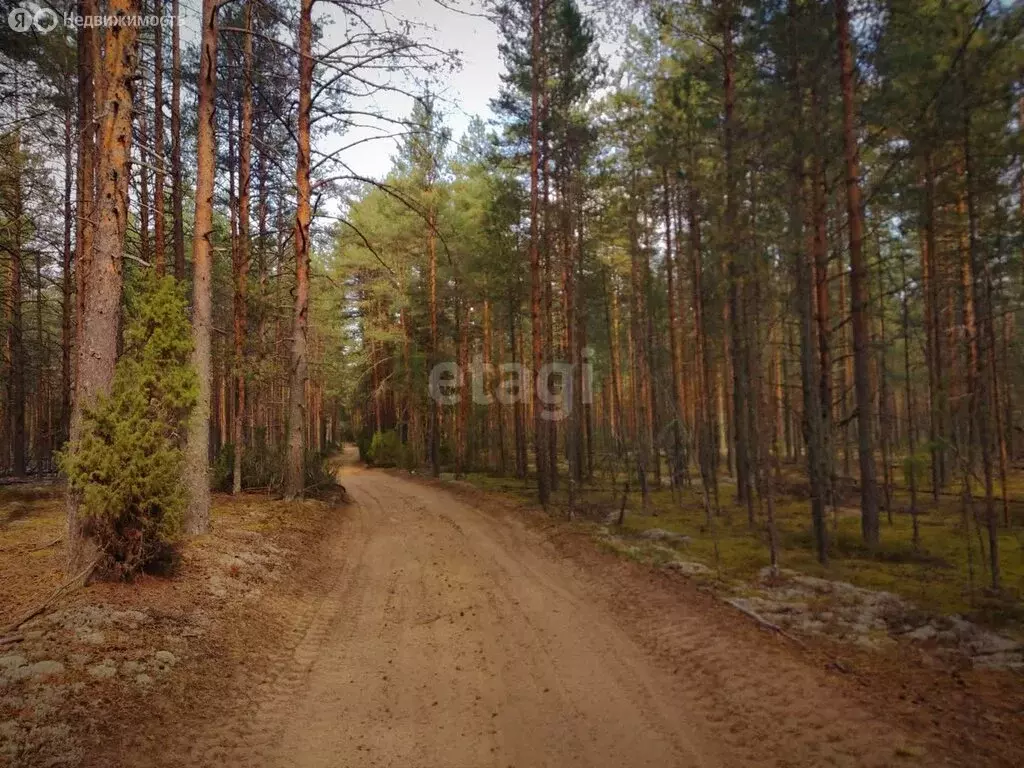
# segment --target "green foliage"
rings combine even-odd
[[[305,452],[304,461],[304,494],[308,496],[317,497],[330,494],[337,485],[335,475],[328,463],[330,451],[326,451],[322,453],[313,450]]]
[[[903,471],[904,483],[909,487],[911,483],[912,479],[919,488],[923,480],[926,467],[930,465],[930,457],[928,453],[919,450],[914,453],[908,453],[903,460]]]
[[[355,439],[360,460],[366,463],[370,463],[369,451],[372,439],[372,434],[364,428],[356,434]]]
[[[382,467],[406,466],[408,462],[408,448],[402,443],[400,435],[396,431],[390,430],[383,432],[378,432],[374,434],[367,453],[367,459],[370,464]]]
[[[276,490],[280,488],[283,482],[284,462],[284,446],[270,446],[262,436],[258,436],[254,443],[246,448],[242,457],[242,489]],[[228,443],[223,446],[214,463],[212,475],[212,489],[228,493],[232,487],[234,463],[234,444]]]
[[[101,396],[83,415],[79,437],[62,454],[61,463],[71,489],[81,496],[80,514],[87,534],[93,538],[108,561],[106,565],[116,577],[125,577],[168,558],[180,532],[187,496],[181,480],[184,462],[183,450],[188,416],[197,399],[197,379],[189,362],[192,349],[191,332],[184,292],[172,277],[147,277],[125,316],[131,318],[124,335],[124,352],[118,361],[110,396]]]
[[[270,446],[260,435],[252,447],[247,447],[242,458],[242,489],[277,492],[282,489],[284,480],[285,446]],[[331,489],[336,485],[334,473],[328,465],[328,457],[336,450],[336,446],[329,446],[323,452],[307,451],[304,458],[304,487],[306,495],[317,496]],[[217,491],[230,492],[232,487],[234,460],[234,445],[229,443],[223,446],[214,464],[212,488]]]
[[[234,445],[230,443],[223,445],[215,460],[212,470],[212,479],[211,486],[213,490],[224,492],[230,491],[232,487],[234,456]]]

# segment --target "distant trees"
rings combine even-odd
[[[526,472],[529,443],[540,502],[574,506],[594,467],[639,493],[641,510],[664,480],[681,492],[695,463],[708,525],[737,503],[777,550],[771,512],[789,466],[799,467],[808,484],[812,538],[820,561],[828,562],[845,497],[860,495],[861,537],[869,550],[885,544],[881,512],[894,519],[896,465],[912,466],[914,515],[919,492],[961,494],[964,530],[985,529],[983,547],[991,584],[998,584],[1000,483],[1015,448],[1016,356],[1010,320],[1018,310],[1012,285],[1019,274],[1016,125],[1019,72],[1012,70],[1021,12],[979,2],[958,6],[729,1],[693,6],[652,5],[630,30],[627,56],[607,93],[595,95],[600,70],[591,29],[573,3],[508,2],[495,6],[506,71],[494,107],[498,122],[475,163],[449,165],[451,203],[437,209],[437,229],[454,263],[439,272],[437,306],[420,289],[430,271],[429,253],[409,259],[400,201],[386,201],[379,189],[361,188],[349,210],[360,231],[339,234],[335,281],[352,279],[352,308],[366,328],[414,327],[418,313],[441,316],[426,359],[460,361],[466,344],[487,360],[527,361],[535,377],[528,390],[556,393],[551,404],[534,396],[503,412],[478,403],[463,430],[459,408],[441,406],[442,462],[462,471],[461,454],[480,470]],[[581,382],[541,373],[542,366],[560,359],[581,369],[584,347],[596,371],[593,403],[580,409]],[[365,403],[386,399],[390,380],[374,361],[366,384],[351,391],[356,422]],[[415,397],[395,425],[417,453]],[[405,332],[406,387],[416,376],[417,345],[426,341]],[[469,193],[486,216],[471,220],[455,214]],[[467,240],[490,259],[489,266],[458,254]],[[395,286],[384,287],[379,261],[396,270]],[[493,333],[497,307],[507,319],[508,333]],[[545,418],[572,399],[564,421]],[[389,184],[401,184],[407,172],[399,161]]]
[[[325,359],[330,331],[307,329],[316,297],[310,298],[318,199],[346,180],[343,154],[319,152],[311,136],[351,122],[346,116],[366,111],[356,100],[393,87],[388,73],[404,68],[428,72],[450,56],[415,40],[416,25],[391,30],[382,14],[383,2],[361,3],[363,15],[347,28],[346,43],[314,60],[313,46],[319,34],[312,3],[303,3],[297,18],[287,4],[257,0],[226,9],[213,2],[203,4],[201,46],[183,49],[177,0],[143,6],[136,0],[119,0],[103,7],[103,15],[123,21],[106,26],[83,25],[72,35],[36,36],[4,31],[1,61],[10,88],[0,108],[0,243],[2,247],[3,381],[0,471],[21,475],[51,471],[54,453],[69,436],[78,447],[79,426],[110,388],[117,362],[124,356],[129,305],[149,271],[191,283],[192,356],[199,386],[187,445],[188,531],[201,532],[209,528],[210,482],[239,490],[262,483],[300,496],[311,476],[317,482],[316,454],[340,438],[343,420],[333,361]],[[91,560],[90,530],[81,526],[93,511],[80,483],[69,493],[68,516],[72,568]],[[51,185],[54,167],[43,160],[49,152],[63,159],[63,185]],[[88,475],[88,456],[74,449],[66,465]],[[170,34],[138,19],[151,12],[170,21]],[[101,13],[95,2],[83,0],[72,8],[85,17]],[[304,95],[300,120],[289,103],[296,88]],[[297,31],[305,57],[283,40]],[[32,120],[46,127],[41,136],[24,130]],[[297,219],[300,238],[290,236],[287,220]],[[230,251],[231,280],[224,280],[225,253]],[[293,339],[306,342],[286,355]]]
[[[886,523],[902,511],[895,488],[902,464],[915,520],[924,499],[959,498],[965,545],[993,588],[1000,588],[999,536],[1011,521],[1007,478],[1021,451],[1019,346],[1016,341],[1021,228],[1019,8],[973,0],[957,4],[722,0],[711,4],[643,4],[624,17],[626,57],[612,74],[598,55],[597,31],[574,0],[508,0],[493,6],[505,68],[491,126],[478,122],[454,141],[433,87],[395,84],[394,70],[436,74],[452,59],[387,21],[385,0],[366,0],[328,47],[317,8],[346,14],[347,4],[253,0],[224,6],[204,1],[200,46],[181,41],[178,0],[157,0],[145,10],[174,17],[168,34],[136,24],[36,37],[3,31],[4,98],[0,106],[0,304],[3,319],[0,468],[20,476],[51,470],[52,456],[110,384],[124,349],[128,302],[151,270],[190,286],[198,394],[188,442],[191,531],[209,525],[208,481],[223,489],[270,487],[301,496],[311,457],[345,435],[392,447],[397,461],[463,474],[478,469],[534,480],[541,503],[576,513],[589,490],[604,482],[652,513],[659,487],[698,492],[708,527],[739,505],[750,528],[776,543],[770,514],[775,496],[793,482],[806,483],[814,547],[826,563],[849,496],[860,496],[861,539],[869,551],[886,545]],[[344,159],[367,138],[338,134],[365,120],[400,142],[387,179],[362,179]],[[367,99],[404,90],[414,108],[401,119],[368,112]],[[80,493],[70,494],[69,523],[76,561],[88,548],[77,525]],[[144,11],[138,0],[112,0],[107,12],[130,18]],[[448,361],[459,363],[463,378],[431,378]],[[95,0],[80,0],[79,13],[98,13]],[[518,379],[512,363],[528,366],[532,381]]]

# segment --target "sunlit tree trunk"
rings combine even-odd
[[[101,86],[97,94],[97,114],[100,120],[96,148],[98,190],[93,212],[95,227],[89,267],[84,273],[81,325],[72,429],[74,438],[84,410],[92,406],[98,397],[109,392],[113,382],[116,359],[122,280],[122,267],[127,220],[128,169],[131,155],[133,90],[138,62],[137,27],[133,22],[110,26],[106,31]],[[68,565],[71,572],[79,570],[90,551],[77,518],[79,499],[76,494],[68,494]],[[106,14],[125,19],[139,16],[140,0],[110,0]]]
[[[285,497],[292,499],[302,494],[304,481],[303,463],[304,453],[303,428],[306,410],[305,386],[308,374],[307,344],[308,322],[311,206],[310,130],[312,84],[314,63],[312,55],[312,0],[301,0],[298,38],[299,72],[299,87],[297,129],[298,148],[296,170],[297,199],[294,238],[296,265],[296,278],[290,374],[288,426],[289,431],[285,483]]]

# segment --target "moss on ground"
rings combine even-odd
[[[919,546],[914,548],[908,494],[900,488],[893,496],[891,523],[883,510],[881,544],[874,552],[862,543],[856,495],[829,516],[830,563],[819,565],[812,544],[809,503],[796,495],[801,484],[786,476],[782,484],[789,493],[775,501],[781,566],[811,575],[846,581],[865,588],[889,591],[910,599],[925,610],[945,614],[961,613],[988,624],[1024,628],[1024,521],[1013,520],[1015,528],[1000,527],[999,541],[1002,590],[997,596],[988,590],[990,579],[987,566],[987,534],[971,518],[969,536],[965,535],[959,498],[954,494],[943,495],[936,507],[928,493],[919,493]],[[723,481],[721,487],[722,512],[711,527],[707,523],[698,486],[675,495],[667,488],[652,493],[652,514],[639,513],[640,499],[635,487],[627,502],[623,534],[627,537],[655,527],[690,537],[681,556],[708,565],[728,581],[748,581],[770,562],[764,517],[757,508],[754,527],[748,525],[746,508],[734,504],[734,487]],[[621,503],[621,478],[613,495],[606,480],[603,488],[584,487],[576,496],[579,516],[599,521],[614,517]],[[535,503],[536,492],[532,484],[512,478],[473,473],[463,479],[481,490],[499,493],[523,503]],[[1013,475],[1008,484],[1014,512],[1024,507],[1024,472]],[[650,562],[657,557],[648,547],[627,545],[613,546],[603,543],[625,556]],[[568,500],[564,482],[552,498],[552,514],[565,514]],[[975,501],[977,520],[984,519],[984,503]]]

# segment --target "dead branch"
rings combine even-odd
[[[790,640],[802,648],[806,649],[806,644],[794,636],[788,633],[779,626],[765,619],[760,615],[736,602],[735,599],[727,599],[725,602],[751,619],[764,629],[774,632]]]
[[[28,621],[43,612],[54,602],[63,595],[71,591],[86,580],[98,564],[100,558],[96,558],[83,570],[61,585],[48,597],[38,605],[23,615],[13,623],[0,629],[0,637],[15,631]]]
[[[59,536],[54,539],[29,551],[31,553],[36,552],[51,548],[57,545],[63,540],[63,536]]]

